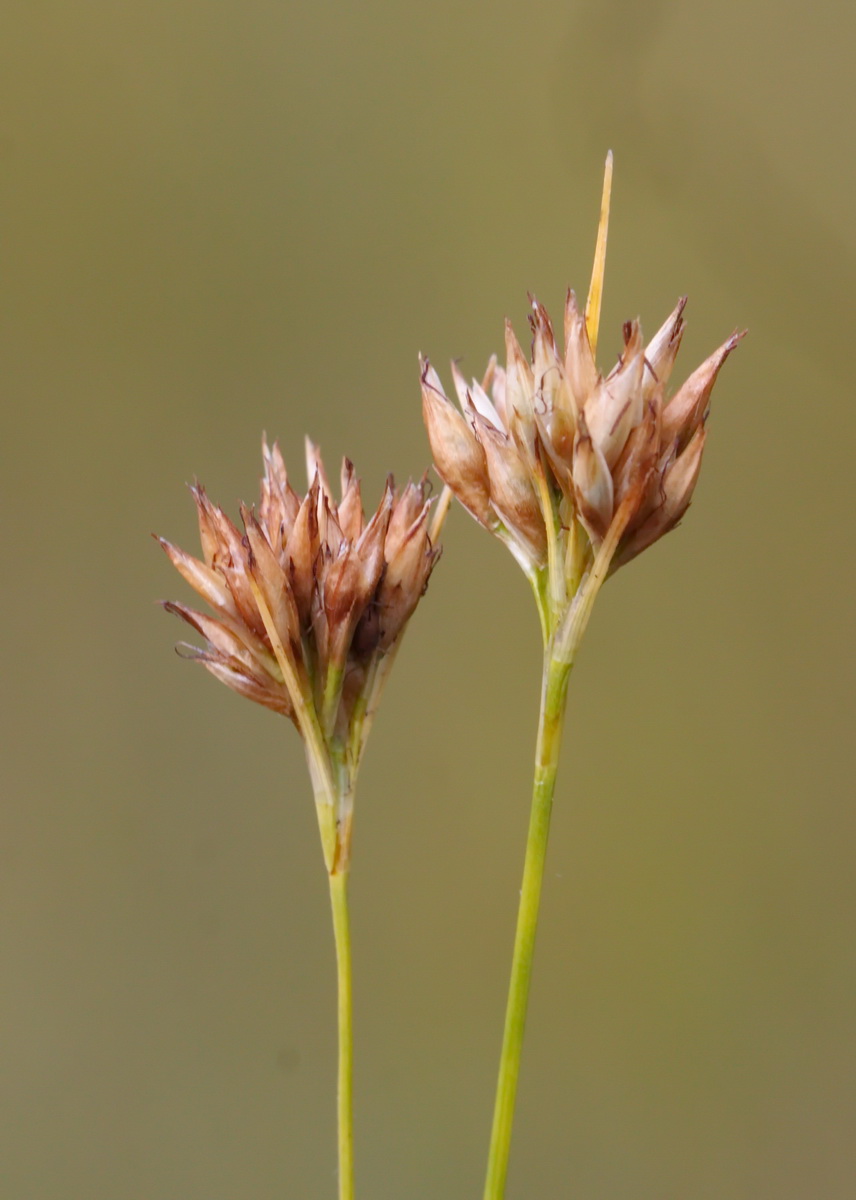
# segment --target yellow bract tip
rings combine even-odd
[[[596,354],[602,299],[613,167],[613,157],[611,149],[606,158],[600,215],[592,275],[585,311],[586,328],[593,356]]]
[[[452,501],[453,495],[452,489],[445,483],[437,503],[429,533],[429,539],[432,545],[436,545],[441,532]]]

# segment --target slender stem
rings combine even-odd
[[[505,1189],[515,1102],[532,969],[535,939],[568,682],[571,665],[554,660],[549,642],[545,651],[540,717],[536,753],[533,795],[517,923],[485,1187],[483,1200],[502,1200]]]
[[[353,1059],[352,989],[350,927],[347,891],[348,875],[346,871],[329,874],[330,891],[337,962],[338,1003],[338,1091],[337,1095],[339,1200],[354,1200],[353,1144],[353,1106],[352,1083]]]

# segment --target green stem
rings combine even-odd
[[[533,795],[517,923],[485,1187],[483,1200],[503,1200],[506,1181],[516,1093],[532,970],[533,956],[563,721],[571,664],[554,660],[549,642],[545,652],[540,716],[536,753]]]
[[[354,1200],[353,1144],[353,1102],[352,1085],[353,1063],[352,992],[350,927],[347,891],[348,872],[340,871],[329,875],[330,890],[337,963],[338,1007],[338,1090],[337,1095],[339,1200]]]

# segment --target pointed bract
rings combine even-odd
[[[302,626],[308,625],[312,595],[315,588],[315,564],[319,557],[321,546],[318,525],[318,505],[319,483],[315,480],[302,501],[290,536],[286,545],[286,553],[288,580],[294,595]]]
[[[185,580],[213,607],[234,612],[235,608],[231,593],[221,574],[205,564],[189,555],[163,538],[157,538],[160,544],[173,564]]]
[[[699,475],[706,436],[705,426],[700,426],[683,452],[671,460],[664,472],[659,487],[659,501],[642,523],[629,530],[616,555],[615,566],[623,566],[675,527],[684,515],[690,503]]]
[[[472,429],[463,416],[455,410],[446,397],[433,369],[426,362],[422,379],[423,416],[437,472],[471,514],[489,529],[496,523],[490,505],[490,490],[485,452]]]
[[[744,335],[736,332],[693,372],[665,407],[663,415],[662,436],[664,446],[676,441],[680,450],[687,445],[698,427],[705,418],[714,384],[721,368],[728,356]]]
[[[247,572],[260,591],[280,640],[287,652],[300,641],[300,620],[293,592],[287,581],[285,571],[270,546],[254,514],[242,504],[241,515],[246,531],[247,543],[245,561]]]
[[[614,491],[612,477],[602,452],[594,442],[588,430],[584,414],[580,414],[574,446],[573,469],[574,492],[581,519],[593,538],[599,541],[604,537],[612,519],[614,504]]]
[[[542,565],[546,556],[546,535],[543,516],[527,464],[514,442],[507,436],[477,414],[475,418],[476,432],[486,456],[490,488],[491,505],[505,525],[522,543],[533,562]]]
[[[199,652],[191,657],[203,666],[215,677],[240,695],[274,711],[295,720],[295,714],[288,695],[280,689],[270,687],[245,671],[234,660],[203,652]]]
[[[387,652],[399,635],[427,586],[429,576],[439,556],[439,550],[432,547],[428,531],[429,502],[425,501],[419,513],[406,529],[393,531],[395,516],[391,522],[385,549],[387,564],[377,592],[377,607],[379,614],[379,633],[378,648],[383,652]],[[398,502],[403,509],[409,509],[416,494],[424,490],[408,485],[414,492],[414,497],[407,501]]]
[[[360,536],[363,530],[364,520],[359,479],[357,479],[352,463],[348,459],[344,459],[342,471],[342,498],[338,507],[338,518],[344,537],[350,541],[356,541]]]
[[[665,387],[669,380],[680,345],[685,327],[682,316],[688,297],[681,297],[673,311],[645,348],[645,358],[653,381]]]

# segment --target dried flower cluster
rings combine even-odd
[[[719,370],[742,334],[734,334],[691,375],[670,400],[665,393],[683,333],[684,298],[646,346],[637,320],[624,324],[624,348],[614,368],[605,376],[596,367],[595,352],[602,280],[610,165],[591,292],[584,313],[569,290],[564,313],[564,351],[558,346],[551,320],[543,306],[533,299],[530,320],[533,338],[530,358],[524,354],[509,322],[505,321],[506,367],[492,359],[483,380],[467,384],[454,362],[451,369],[460,411],[449,401],[437,373],[426,360],[422,365],[423,413],[437,471],[466,509],[483,525],[504,540],[547,602],[541,607],[546,633],[558,623],[597,563],[600,578],[630,560],[676,526],[688,508],[700,469],[710,397]]]
[[[626,523],[616,557],[617,564],[626,563],[676,525],[688,507],[700,468],[710,395],[719,369],[741,336],[734,334],[691,375],[668,403],[663,396],[683,333],[684,298],[646,347],[637,321],[624,325],[624,352],[606,378],[597,372],[583,317],[571,290],[565,307],[565,355],[559,352],[548,313],[533,299],[531,364],[523,354],[510,323],[506,322],[506,369],[491,361],[484,382],[468,385],[453,362],[452,373],[463,416],[450,404],[435,370],[426,362],[423,369],[423,409],[437,471],[467,509],[487,528],[505,533],[520,560],[537,567],[546,563],[548,534],[558,505],[565,520],[579,519],[594,546],[602,541],[620,510]]]
[[[308,492],[301,498],[290,485],[279,447],[263,442],[264,473],[258,511],[241,506],[243,534],[199,486],[193,487],[204,560],[198,560],[164,539],[158,539],[175,567],[214,610],[214,617],[171,601],[164,605],[205,637],[207,648],[185,647],[188,654],[240,694],[293,719],[304,738],[316,792],[349,797],[374,708],[400,636],[425,588],[440,551],[432,546],[428,526],[430,504],[425,479],[398,492],[390,476],[376,513],[366,522],[354,467],[346,458],[341,469],[341,499],[336,503],[318,449],[307,442]]]

